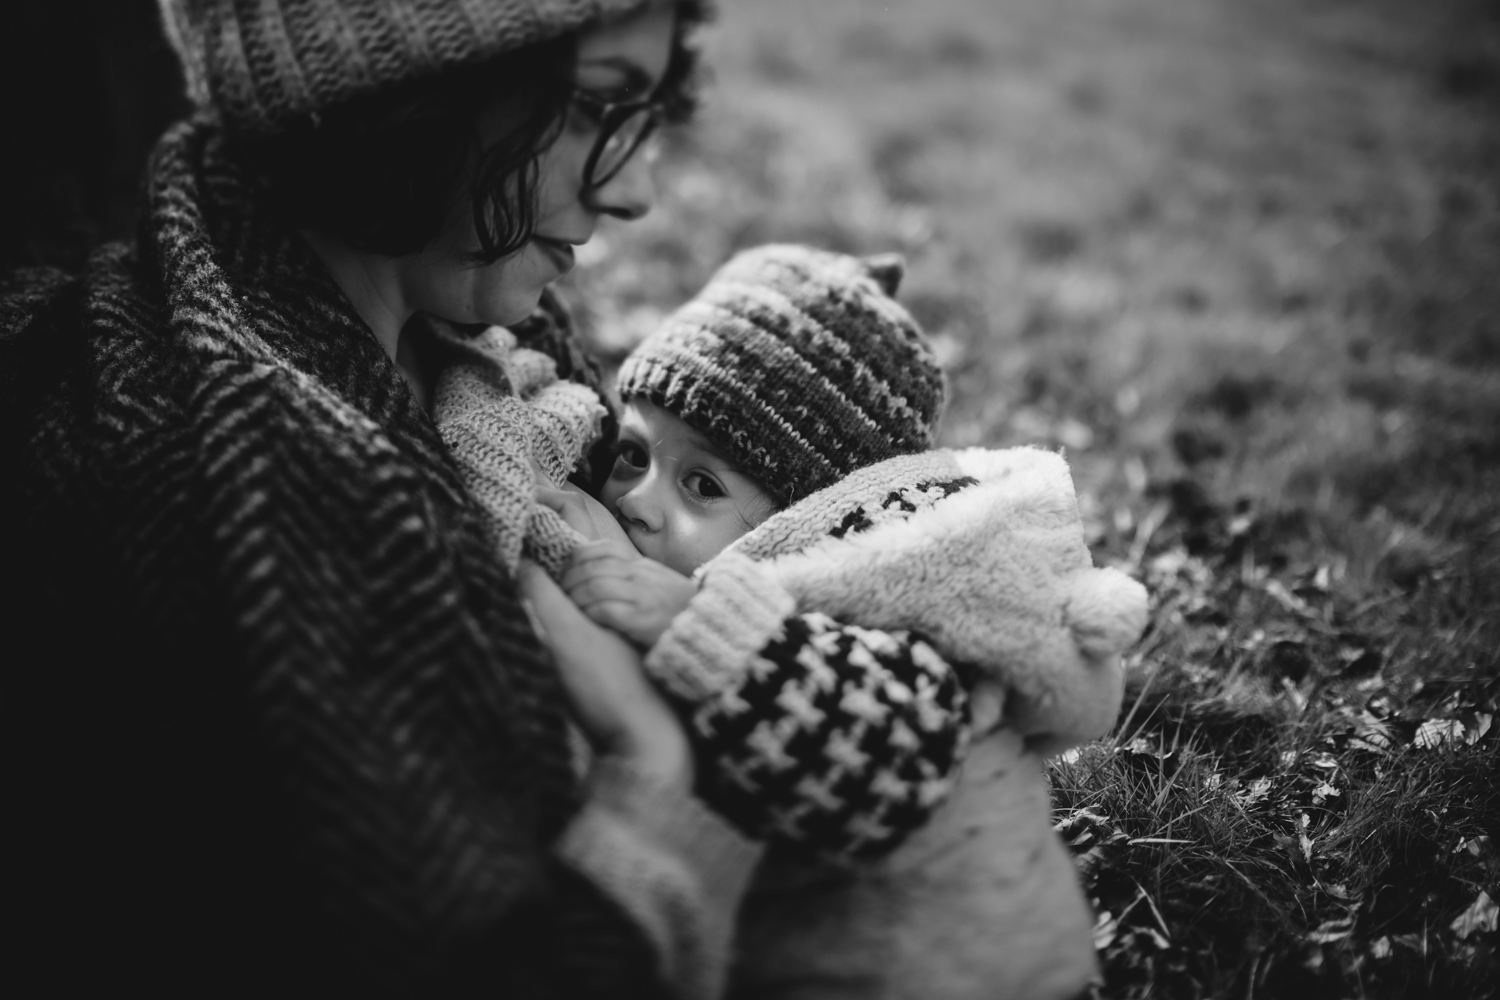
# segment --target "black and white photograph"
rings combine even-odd
[[[9,998],[669,1000],[1500,1000],[1500,1],[1471,0],[3,0],[0,20],[0,699],[9,736],[4,991]]]

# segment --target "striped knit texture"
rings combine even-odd
[[[914,318],[892,298],[900,275],[899,257],[860,258],[793,245],[767,245],[742,252],[723,265],[696,297],[675,312],[632,353],[620,370],[617,388],[621,399],[644,398],[673,413],[712,442],[784,507],[863,467],[896,455],[918,453],[933,446],[945,392],[942,373]]]
[[[268,134],[334,105],[457,66],[471,65],[643,7],[648,0],[160,0],[165,30],[183,66],[189,97],[200,107],[213,106],[232,129],[246,134]]]

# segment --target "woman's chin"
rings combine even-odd
[[[475,322],[490,326],[510,327],[524,321],[534,313],[539,305],[543,289],[539,287],[532,293],[507,295],[503,300],[484,304],[475,311]]]

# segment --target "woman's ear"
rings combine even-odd
[[[901,254],[892,252],[863,258],[860,263],[865,273],[872,277],[888,296],[895,296],[905,272],[906,262]]]

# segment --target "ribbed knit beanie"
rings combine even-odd
[[[345,101],[454,67],[475,64],[524,46],[548,40],[599,20],[622,16],[644,6],[649,0],[160,0],[165,30],[182,62],[190,99],[201,108],[213,107],[231,128],[245,134],[265,135]]]
[[[942,373],[914,318],[892,298],[905,268],[897,254],[865,259],[793,245],[768,245],[741,252],[718,270],[698,295],[675,312],[625,360],[616,385],[621,399],[644,398],[674,414],[703,435],[785,507],[861,468],[900,454],[916,453],[933,447],[945,393]]]

